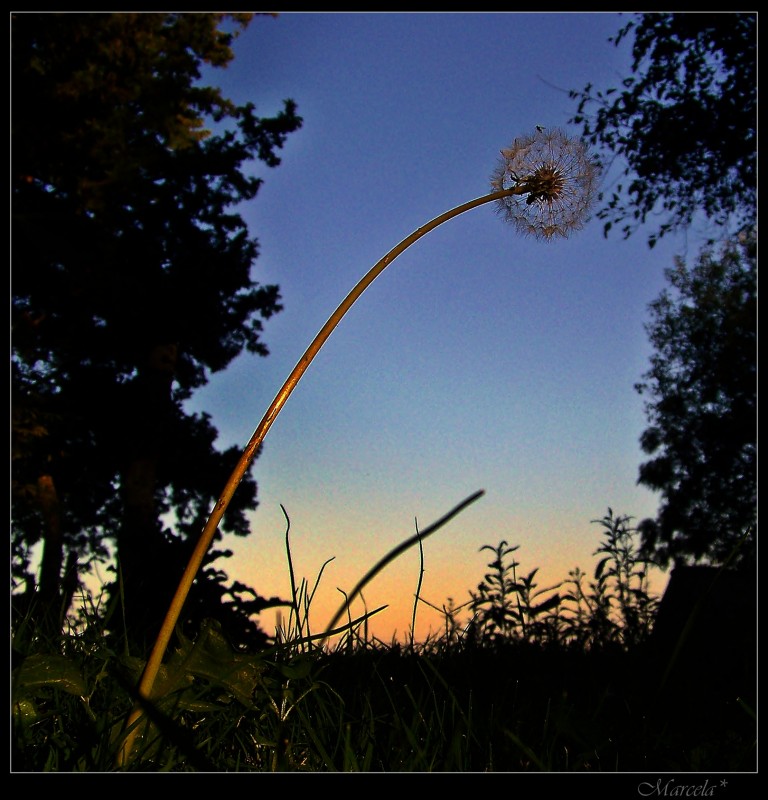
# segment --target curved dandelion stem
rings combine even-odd
[[[407,248],[439,225],[478,206],[529,191],[521,185],[499,190],[460,205],[440,215],[416,230],[398,244],[373,266],[355,286],[337,308],[316,336],[290,374],[265,413],[244,450],[209,517],[186,567],[145,667],[137,690],[139,699],[127,721],[127,728],[133,727],[122,748],[120,758],[123,763],[131,751],[137,732],[136,722],[141,715],[141,702],[149,699],[163,658],[189,592],[217,530],[219,524],[236,490],[275,419],[312,361],[343,317],[370,284]]]

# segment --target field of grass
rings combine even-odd
[[[58,637],[40,637],[27,618],[14,618],[11,772],[537,772],[754,772],[757,768],[756,651],[732,646],[718,650],[716,629],[704,652],[687,650],[684,629],[674,648],[652,637],[658,600],[645,592],[645,571],[633,548],[628,519],[608,513],[593,579],[575,570],[559,587],[537,592],[534,571],[523,575],[507,542],[485,548],[491,555],[487,572],[463,610],[446,611],[445,631],[423,643],[367,640],[364,620],[343,623],[343,636],[330,648],[325,637],[307,635],[304,625],[307,599],[303,582],[296,588],[292,613],[269,647],[253,653],[232,648],[213,619],[189,640],[180,631],[136,724],[130,753],[122,751],[145,659],[119,649],[105,628],[106,620],[85,598],[79,623]]]

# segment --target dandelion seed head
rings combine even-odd
[[[501,157],[491,177],[491,185],[494,190],[518,189],[518,193],[504,197],[497,201],[497,210],[522,233],[540,239],[567,237],[584,226],[597,193],[599,173],[599,166],[590,158],[585,142],[568,136],[560,129],[540,129],[533,134],[519,137],[507,148],[500,151]]]

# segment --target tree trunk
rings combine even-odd
[[[151,643],[162,620],[179,576],[175,574],[168,574],[169,546],[164,540],[157,505],[157,478],[158,464],[163,452],[167,422],[172,414],[171,399],[171,385],[176,363],[176,345],[164,345],[153,348],[146,365],[129,388],[123,412],[125,439],[125,459],[121,477],[121,492],[123,504],[123,518],[117,541],[119,573],[121,584],[122,613],[130,640],[139,645]]]
[[[37,498],[43,520],[42,549],[37,595],[34,599],[30,597],[30,611],[36,619],[40,629],[47,635],[56,636],[61,633],[64,618],[69,608],[71,597],[62,592],[62,569],[64,554],[62,527],[61,507],[53,476],[49,474],[41,474],[37,480]]]
[[[39,475],[37,482],[37,494],[39,505],[43,519],[43,544],[38,592],[40,601],[49,606],[58,600],[61,578],[61,572],[63,561],[63,544],[61,520],[61,511],[58,496],[53,478],[50,474]]]

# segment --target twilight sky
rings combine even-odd
[[[567,240],[544,242],[521,237],[487,204],[439,226],[395,260],[348,313],[305,374],[269,432],[254,468],[259,500],[248,539],[225,538],[235,555],[220,566],[264,595],[289,596],[283,505],[290,519],[291,552],[297,581],[306,578],[311,590],[328,558],[311,607],[312,632],[320,632],[357,581],[389,550],[481,488],[485,495],[424,543],[423,597],[434,605],[466,602],[492,557],[482,545],[518,544],[519,575],[537,568],[540,589],[564,579],[576,565],[591,574],[603,529],[590,522],[612,510],[641,519],[656,512],[657,498],[635,483],[643,456],[637,441],[645,425],[642,399],[632,388],[648,367],[647,307],[665,285],[663,274],[675,255],[696,256],[695,235],[666,239],[649,251],[646,229],[625,241],[617,233],[606,240],[597,219]],[[257,17],[235,43],[230,67],[205,75],[237,103],[253,101],[260,116],[273,116],[289,96],[297,102],[304,128],[288,137],[279,168],[253,167],[266,180],[257,198],[241,211],[261,245],[253,279],[280,285],[285,310],[264,324],[268,358],[244,355],[197,393],[188,408],[211,412],[220,447],[245,446],[272,399],[315,335],[357,280],[398,242],[442,212],[487,193],[500,150],[539,125],[580,133],[566,124],[577,108],[566,92],[591,83],[604,90],[629,75],[631,39],[617,48],[607,41],[628,19],[617,13],[283,13],[276,18]],[[421,568],[417,548],[396,559],[364,592],[367,608],[389,605],[371,621],[371,632],[385,640],[407,637]],[[416,638],[442,629],[440,616],[421,603],[416,620]],[[274,616],[264,613],[260,624],[273,634]]]

